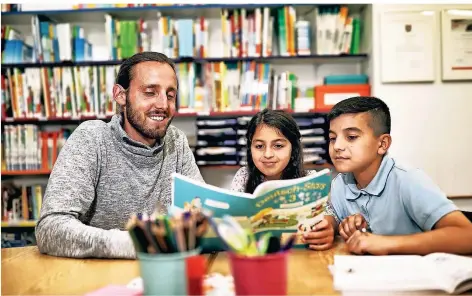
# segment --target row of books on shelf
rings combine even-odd
[[[2,196],[1,209],[2,221],[34,221],[38,219],[40,214],[40,211],[46,186],[44,184],[30,185],[17,185],[12,182],[2,184]]]
[[[1,77],[2,93],[2,118],[46,118],[90,116],[110,116],[116,113],[116,105],[112,97],[112,91],[119,66],[98,66],[94,67],[78,67],[7,69]]]
[[[350,15],[349,10],[347,6],[333,5],[318,7],[315,12],[315,18],[313,25],[315,33],[316,53],[321,55],[330,54],[356,54],[360,52],[361,32],[361,18],[357,15]]]
[[[189,4],[185,4],[157,3],[159,4],[151,3],[128,3],[106,4],[99,4],[91,3],[89,4],[76,4],[72,5],[72,9],[81,10],[91,9],[104,8],[119,8],[146,7],[167,6],[185,6]],[[195,5],[206,5],[204,4],[192,4],[192,6]]]
[[[1,12],[15,12],[22,11],[22,5],[20,4],[1,4]]]
[[[179,81],[178,109],[180,113],[225,112],[239,110],[247,111],[260,110],[265,108],[297,110],[297,104],[306,106],[306,111],[313,107],[313,85],[306,87],[297,87],[297,78],[293,73],[287,72],[276,74],[272,66],[267,63],[252,62],[226,63],[222,62],[210,63],[203,65],[196,63],[179,63],[176,69]],[[2,118],[76,118],[82,116],[111,116],[116,113],[116,105],[112,96],[112,90],[119,66],[88,66],[76,67],[40,68],[7,68],[1,76],[2,94]]]
[[[172,6],[188,6],[188,4],[157,3],[126,3],[104,4],[98,4],[93,3],[83,4],[77,4],[65,5],[61,3],[60,7],[64,10],[69,10],[67,9],[76,10],[96,9],[105,8],[122,8],[145,7]],[[40,5],[33,3],[27,3],[23,4],[1,4],[1,11],[4,12],[34,11],[43,10],[57,10],[57,5],[53,5],[51,8],[51,4],[47,5]],[[191,4],[191,6],[202,5],[206,5],[204,4]]]
[[[149,29],[149,24],[141,18],[138,20],[119,20],[109,14],[105,14],[105,28],[108,53],[108,58],[114,60],[125,59],[139,52],[150,51],[152,44],[161,45],[165,44],[170,40],[165,35],[161,33],[165,28],[163,22],[158,21],[159,32],[156,39],[151,40],[151,32]],[[186,42],[193,42],[193,33],[189,37],[185,30],[189,27],[183,25],[189,23],[193,25],[192,20],[188,21],[182,19],[181,30],[179,30],[179,53],[183,54],[180,56],[192,56],[193,52],[181,52],[180,49],[191,48],[192,43],[189,46]],[[165,45],[160,48],[154,48],[153,51],[164,52]],[[183,40],[180,36],[184,36],[187,38],[192,37],[190,40]],[[176,44],[175,40],[171,40]],[[172,57],[167,54],[168,57]]]
[[[93,60],[93,47],[89,40],[85,39],[85,33],[83,27],[67,23],[53,24],[48,17],[38,15],[32,16],[32,35],[34,44],[30,45],[26,43],[24,33],[17,30],[8,25],[2,25],[2,63],[6,64],[23,63],[46,62],[73,61],[78,62],[90,61]],[[125,36],[133,36],[131,32]]]
[[[211,111],[226,112],[236,110],[260,110],[269,107],[275,109],[294,109],[290,98],[295,88],[295,75],[287,72],[276,74],[272,66],[268,63],[259,63],[252,61],[248,62],[229,63],[221,62],[200,65],[194,63],[180,64],[178,70],[180,81],[185,86],[179,90],[179,112],[200,112]],[[283,80],[284,84],[274,89],[274,81]],[[280,93],[280,96],[276,97],[275,92]]]
[[[70,129],[63,128],[54,130],[40,130],[38,125],[5,125],[2,134],[2,154],[1,158],[2,171],[50,171],[53,167],[57,156],[71,133]]]
[[[35,61],[34,56],[33,47],[25,43],[23,35],[18,31],[14,29],[10,26],[1,25],[1,46],[2,54],[1,58],[2,64],[15,63],[31,63]]]
[[[37,23],[38,19],[44,19],[41,17],[33,17],[33,38],[39,42],[39,46],[31,46],[25,43],[23,34],[8,25],[2,26],[2,64],[33,63],[37,61],[45,62],[68,61],[84,62],[92,60],[92,44],[84,38],[84,29],[79,26],[68,24],[57,24],[57,26],[51,26],[44,22],[40,22],[38,30]],[[36,58],[41,54],[41,59]],[[39,40],[36,34],[40,35]]]
[[[253,62],[220,62],[203,64],[193,63],[179,63],[176,69],[179,82],[178,112],[182,115],[189,114],[207,114],[211,112],[255,111],[267,108],[292,110],[296,112],[306,112],[317,109],[315,92],[321,87],[298,82],[298,77],[289,71],[277,74],[269,63],[259,63]],[[82,67],[36,68],[21,69],[17,68],[6,69],[1,77],[2,89],[2,117],[15,119],[30,118],[49,119],[68,118],[93,117],[106,118],[116,113],[116,104],[112,97],[112,89],[119,66],[86,66]],[[368,75],[327,75],[324,80],[325,85],[368,85]]]
[[[212,47],[209,43],[210,37],[209,20],[203,17],[193,18],[175,18],[163,15],[157,10],[157,20],[145,20],[141,18],[137,20],[121,19],[110,14],[105,14],[105,36],[109,60],[122,60],[142,51],[155,51],[164,53],[170,58],[193,57],[203,58],[212,57],[249,57],[294,56],[317,54],[358,54],[360,41],[360,17],[348,15],[348,6],[331,5],[326,7],[320,7],[303,19],[297,16],[294,6],[285,6],[278,8],[260,7],[252,9],[221,9],[221,20],[211,35]],[[1,30],[10,32],[1,38],[7,45],[2,53],[2,62],[7,63],[35,62],[93,61],[92,46],[81,28],[68,23],[57,23],[52,19],[43,15],[34,15],[32,21],[33,45],[26,45],[23,33],[6,26]],[[19,54],[18,48],[27,48],[29,54]]]

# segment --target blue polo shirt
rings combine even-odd
[[[372,233],[384,235],[406,235],[431,230],[436,223],[445,215],[458,209],[426,174],[418,169],[408,169],[399,165],[386,154],[376,175],[366,188],[358,189],[352,173],[341,173],[334,178],[331,185],[330,200],[325,214],[335,216],[338,223],[350,215],[361,213],[367,221]]]

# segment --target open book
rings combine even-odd
[[[287,180],[267,181],[259,185],[253,194],[242,193],[216,187],[211,185],[200,183],[177,173],[172,174],[172,206],[181,209],[187,209],[191,207],[202,207],[211,211],[215,219],[228,215],[235,217],[244,228],[252,229],[257,237],[261,234],[268,231],[284,240],[294,233],[309,230],[310,227],[323,219],[323,215],[328,197],[331,180],[331,172],[328,168],[302,178]],[[211,229],[206,235],[202,241],[203,252],[219,251],[224,250],[224,245]],[[298,237],[294,247],[304,247]]]
[[[343,295],[422,295],[459,294],[472,289],[472,257],[467,257],[444,253],[433,253],[425,256],[406,255],[372,256],[361,256],[335,255],[334,262],[330,267],[334,282],[334,289],[342,291]]]

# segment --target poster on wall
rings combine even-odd
[[[381,15],[380,24],[381,78],[382,83],[420,82],[431,82],[435,80],[435,44],[437,44],[438,34],[436,34],[437,22],[436,12],[432,11],[386,11]]]
[[[459,10],[451,9],[451,10],[442,10],[442,20],[441,24],[442,32],[442,80],[472,80],[472,10]]]

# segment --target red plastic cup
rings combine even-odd
[[[206,262],[205,257],[200,255],[186,258],[186,262],[187,290],[187,295],[203,295],[203,280],[205,273],[206,266]]]
[[[288,252],[282,252],[274,253],[263,256],[249,257],[236,254],[232,252],[228,252],[234,283],[235,291],[236,295],[287,295],[287,264]]]

